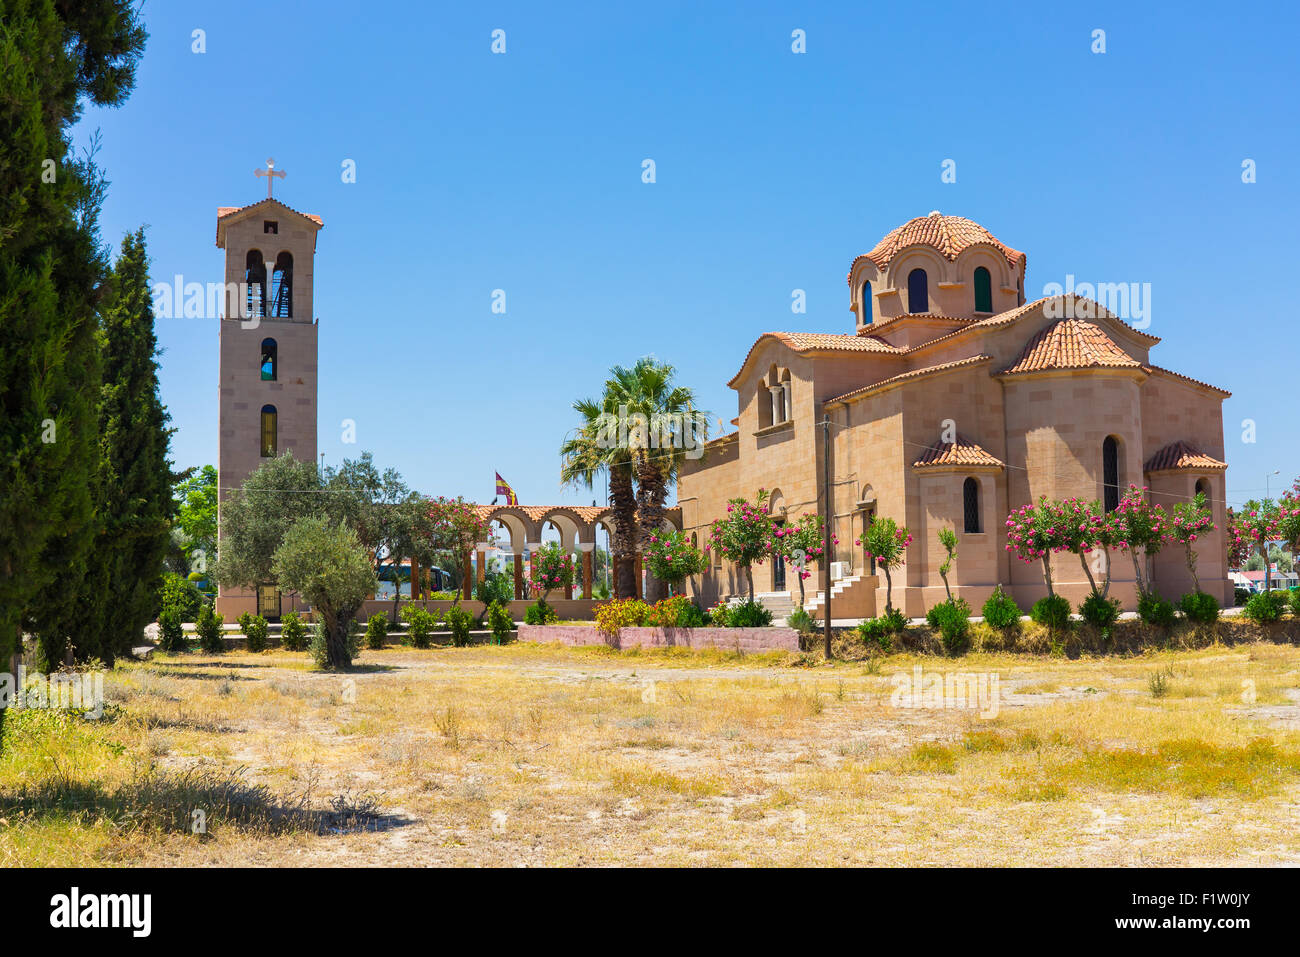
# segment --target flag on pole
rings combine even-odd
[[[512,506],[518,506],[518,501],[517,496],[509,484],[501,477],[499,473],[495,473],[496,487],[495,494],[499,496],[505,495],[506,500],[506,504]]]

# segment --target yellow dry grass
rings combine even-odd
[[[806,656],[573,649],[539,645],[364,651],[356,672],[344,676],[313,672],[304,654],[175,655],[120,667],[105,679],[111,708],[100,723],[47,712],[11,713],[0,768],[0,865],[389,865],[1199,865],[1300,864],[1300,648],[1258,644],[1136,656],[1072,660],[983,653],[955,661],[913,655],[809,667]],[[982,719],[974,709],[893,707],[894,677],[920,666],[927,672],[996,673],[1003,695],[997,717]],[[1164,693],[1152,694],[1154,675],[1163,675]]]

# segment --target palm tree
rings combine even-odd
[[[621,411],[625,406],[628,419],[646,425],[648,434],[639,434],[633,425],[629,424],[629,443],[635,471],[637,488],[636,504],[641,548],[663,525],[664,504],[670,486],[675,482],[688,450],[681,438],[683,429],[694,429],[697,422],[702,423],[702,434],[691,436],[702,441],[707,438],[707,417],[696,413],[693,389],[673,385],[674,367],[647,355],[630,367],[615,366],[606,385],[606,395]],[[647,588],[647,600],[663,598],[663,583],[652,581]],[[673,443],[674,426],[679,442]],[[633,420],[638,415],[645,418]]]
[[[617,419],[618,407],[607,382],[602,400],[580,399],[572,405],[582,418],[582,424],[563,443],[560,452],[562,458],[561,479],[567,485],[594,488],[597,475],[607,473],[614,526],[611,544],[614,572],[614,594],[616,598],[632,598],[635,593],[634,566],[637,536],[636,501],[633,489],[633,462],[629,449],[610,439],[609,418]]]

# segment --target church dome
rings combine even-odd
[[[884,269],[896,253],[907,247],[920,244],[931,247],[951,263],[966,249],[979,244],[991,245],[999,251],[1013,270],[1024,258],[1025,254],[1004,244],[978,223],[962,217],[941,214],[937,209],[924,216],[915,218],[892,230],[865,256],[879,268]]]

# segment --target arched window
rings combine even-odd
[[[874,322],[872,295],[872,289],[870,281],[864,281],[862,288],[862,299],[861,318],[864,325],[870,324]]]
[[[280,253],[277,257],[272,277],[271,299],[272,303],[271,318],[292,318],[292,287],[293,257],[288,251]]]
[[[967,477],[963,484],[964,529],[965,533],[981,533],[979,498],[979,481],[973,477]]]
[[[278,381],[278,346],[276,340],[272,338],[267,338],[262,341],[261,348],[261,364],[260,369],[262,381]]]
[[[1109,436],[1104,440],[1102,448],[1103,464],[1104,509],[1107,513],[1113,511],[1118,507],[1120,496],[1119,485],[1120,481],[1119,466],[1119,444],[1115,436]]]
[[[1201,478],[1196,481],[1195,488],[1195,494],[1199,496],[1204,496],[1208,505],[1210,498],[1210,485],[1207,479]]]
[[[910,271],[908,278],[908,312],[915,314],[928,312],[928,279],[926,271],[920,267]]]
[[[246,318],[260,318],[266,316],[266,269],[262,254],[259,250],[253,249],[246,254],[246,265],[245,282],[247,287]]]
[[[993,312],[992,298],[991,277],[988,269],[981,266],[974,271],[974,312]]]
[[[264,405],[261,410],[261,457],[275,457],[278,450],[278,428],[277,423],[278,415],[275,405]]]

